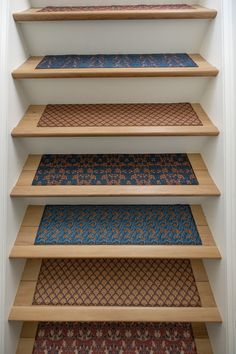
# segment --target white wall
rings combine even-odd
[[[5,120],[8,137],[7,145],[8,153],[8,166],[6,171],[7,191],[5,191],[7,218],[7,229],[5,235],[5,248],[4,259],[6,271],[5,336],[5,345],[4,354],[13,354],[19,332],[19,326],[6,323],[6,318],[14,298],[20,275],[22,264],[15,261],[9,261],[6,257],[14,241],[27,203],[140,203],[199,202],[203,203],[207,217],[223,256],[222,262],[208,262],[207,266],[210,278],[223,318],[227,320],[227,307],[226,276],[227,272],[226,251],[226,224],[224,191],[225,187],[225,175],[223,167],[225,163],[225,124],[223,94],[223,71],[217,79],[193,78],[137,78],[107,79],[61,79],[22,80],[15,82],[10,78],[10,71],[24,61],[28,55],[62,54],[62,47],[67,53],[132,52],[166,52],[181,51],[200,52],[222,70],[223,55],[221,30],[222,22],[222,15],[220,11],[215,21],[118,21],[114,23],[109,21],[57,23],[39,23],[15,24],[10,15],[8,58],[9,97]],[[213,175],[222,192],[222,197],[210,199],[206,198],[116,198],[87,198],[45,199],[11,200],[8,194],[19,174],[24,160],[29,153],[138,152],[186,152],[202,152]],[[155,102],[177,102],[179,101],[201,102],[222,133],[218,138],[195,137],[177,138],[123,138],[17,139],[13,140],[10,136],[10,131],[17,123],[29,104],[66,103]],[[216,354],[226,354],[226,324],[208,326]],[[9,13],[30,7],[27,0],[11,0]],[[33,6],[67,4],[68,0],[32,0]],[[205,0],[203,4],[220,9],[223,0]],[[97,1],[85,1],[72,0],[70,5],[93,4]],[[183,1],[152,1],[152,3],[179,3]],[[117,1],[103,0],[102,4],[117,3]],[[190,4],[197,1],[184,1]],[[151,3],[143,0],[139,3]],[[119,0],[120,4],[128,2]],[[138,3],[133,0],[128,3]]]
[[[24,211],[25,201],[12,201],[9,196],[10,191],[17,178],[27,153],[21,146],[16,147],[13,140],[11,139],[10,132],[24,112],[29,102],[27,100],[19,84],[13,81],[11,77],[11,72],[14,67],[19,65],[28,56],[28,52],[21,37],[18,26],[14,23],[11,13],[16,10],[30,6],[26,0],[16,0],[11,2],[5,1],[6,11],[4,15],[7,22],[8,27],[6,27],[7,41],[5,48],[6,50],[6,65],[4,74],[6,79],[4,88],[5,98],[5,105],[6,109],[4,117],[6,146],[7,154],[4,162],[5,182],[4,191],[5,195],[4,204],[6,227],[2,236],[5,240],[3,259],[5,263],[4,267],[5,285],[3,293],[5,298],[4,329],[4,345],[1,349],[1,353],[7,354],[11,354],[15,353],[16,344],[19,336],[20,324],[12,324],[7,321],[9,310],[13,302],[20,277],[22,269],[22,262],[13,262],[8,260],[8,255],[16,236]]]
[[[218,262],[205,262],[213,291],[223,319],[223,325],[209,325],[208,328],[215,353],[234,353],[229,350],[233,337],[229,337],[228,314],[228,306],[230,286],[230,282],[228,278],[228,259],[229,255],[227,252],[228,248],[229,236],[226,221],[229,222],[227,204],[231,195],[226,193],[227,186],[226,179],[229,172],[228,167],[228,157],[227,142],[229,119],[225,106],[225,87],[226,63],[225,58],[228,48],[224,47],[223,38],[223,28],[224,20],[222,11],[226,2],[206,0],[201,2],[205,6],[213,6],[218,9],[219,13],[215,21],[211,24],[202,44],[201,53],[220,69],[220,73],[216,80],[212,80],[205,89],[201,98],[201,104],[210,115],[220,131],[220,136],[216,139],[209,139],[202,150],[202,154],[214,179],[221,191],[222,196],[216,200],[207,199],[204,203],[204,210],[213,233],[216,242],[220,250],[222,256],[222,260]],[[230,18],[226,19],[230,23]]]
[[[235,98],[236,86],[236,69],[235,65],[236,61],[236,24],[235,20],[236,12],[236,5],[235,1],[233,1],[228,3],[227,12],[229,19],[230,17],[229,28],[231,35],[229,39],[228,45],[231,45],[232,50],[230,51],[228,61],[229,68],[228,73],[228,91],[227,93],[230,97],[228,102],[229,106],[229,110],[228,113],[230,118],[228,128],[228,136],[230,136],[229,151],[232,151],[229,155],[229,177],[227,180],[229,187],[228,192],[231,196],[231,200],[228,208],[229,210],[227,223],[229,236],[227,248],[228,252],[227,255],[229,259],[228,266],[228,277],[231,288],[228,305],[229,323],[229,332],[228,334],[231,340],[229,347],[229,351],[236,352],[236,301],[235,303],[236,295],[236,281],[235,277],[236,271],[236,256],[235,258],[236,242],[235,234],[236,228],[236,188],[235,184],[236,178],[236,142],[235,138],[236,126],[236,102]],[[225,32],[226,39],[228,39],[227,34]]]
[[[224,80],[223,84],[224,90],[224,96],[225,144],[225,205],[226,227],[225,240],[226,238],[227,284],[227,308],[228,312],[227,323],[227,353],[236,353],[236,306],[235,302],[236,296],[236,279],[235,281],[236,263],[235,255],[236,245],[235,233],[236,227],[236,188],[235,184],[236,178],[236,143],[235,139],[236,125],[235,117],[236,115],[236,104],[235,100],[236,84],[236,72],[235,68],[236,52],[236,45],[235,38],[236,28],[235,24],[236,6],[235,1],[223,1],[222,5],[224,24],[223,38],[224,40]]]
[[[7,95],[6,88],[7,82],[6,65],[7,67],[6,54],[7,32],[7,7],[5,3],[1,2],[0,5],[0,20],[1,24],[0,39],[0,89],[1,94],[0,97],[0,143],[0,160],[1,166],[5,166],[7,162],[7,145],[6,122],[7,113],[6,115],[7,106],[6,103]],[[7,191],[6,193],[7,178],[4,167],[0,174],[0,223],[1,227],[0,248],[0,291],[1,295],[3,295],[5,290],[6,279],[5,275],[6,263],[5,246],[6,242],[5,238],[7,221],[6,223],[6,213]],[[0,352],[3,352],[4,345],[5,325],[5,296],[4,296],[0,296]]]

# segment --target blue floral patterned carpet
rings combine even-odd
[[[133,244],[131,245],[201,245],[201,240],[189,206],[185,205],[103,205],[97,206],[93,205],[48,205],[45,208],[35,240],[35,245],[66,244],[111,245]]]
[[[190,58],[190,56],[184,53],[173,54],[136,54],[100,55],[51,55],[45,56],[41,62],[37,65],[36,69],[51,69],[94,68],[148,68],[152,67],[153,68],[158,67],[162,68],[175,67],[195,67],[199,66]]]
[[[35,185],[197,185],[198,182],[188,158],[187,154],[113,154],[79,155],[65,155],[43,155],[32,184]]]

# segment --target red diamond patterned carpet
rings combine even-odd
[[[190,307],[196,307],[200,306],[200,300],[195,280],[189,260],[179,260],[171,259],[167,260],[145,259],[47,259],[42,261],[42,264],[37,283],[33,301],[33,305],[52,305],[56,306],[60,305],[95,306],[145,306]]]
[[[38,127],[75,127],[79,126],[83,127],[116,126],[201,126],[202,123],[189,103],[175,103],[173,104],[88,104],[74,105],[70,104],[56,105],[47,105],[38,123]]]

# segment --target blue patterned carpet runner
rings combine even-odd
[[[141,323],[137,322],[125,323],[108,322],[78,323],[71,323],[41,322],[38,327],[33,350],[33,354],[51,353],[52,354],[108,354],[138,354],[197,354],[192,327],[190,323]]]
[[[65,155],[43,155],[40,163],[33,180],[33,185],[123,185],[197,185],[198,182],[188,158],[187,154],[127,154],[69,155]]]
[[[184,53],[176,54],[132,54],[104,55],[100,54],[94,55],[51,55],[45,56],[41,62],[37,65],[36,69],[68,69],[79,68],[77,69],[90,68],[155,68],[160,67],[160,68],[183,67],[195,67],[199,66],[190,58],[190,56]]]
[[[35,241],[36,245],[93,245],[201,245],[201,240],[189,206],[185,205],[103,205],[97,206],[93,205],[47,205],[45,209],[38,230]]]

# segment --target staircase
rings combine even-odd
[[[9,321],[22,321],[23,325],[16,354],[69,353],[158,353],[213,354],[206,326],[207,323],[221,323],[221,318],[203,262],[206,258],[217,262],[221,256],[204,214],[200,197],[216,199],[221,195],[200,153],[193,153],[190,145],[189,150],[166,152],[113,153],[109,151],[92,153],[52,153],[48,151],[38,154],[29,154],[11,194],[11,198],[31,198],[40,199],[28,206],[10,255],[11,260],[26,259],[26,263],[9,317]],[[30,103],[27,111],[12,132],[12,138],[53,138],[56,145],[60,138],[70,139],[75,138],[88,139],[109,138],[110,143],[118,137],[165,139],[175,148],[176,139],[196,138],[215,139],[220,132],[198,102],[152,102],[134,102],[128,98],[123,102],[61,102],[55,102],[49,97],[45,104]],[[146,85],[145,78],[164,80],[191,80],[191,85],[195,85],[195,80],[214,80],[219,71],[199,54],[180,52],[159,53],[64,53],[61,47],[61,53],[32,56],[12,72],[13,78],[21,83],[31,79],[34,85],[41,78],[47,87],[48,80],[58,80],[58,87],[67,79],[67,85],[82,80],[141,80]],[[12,14],[16,22],[51,22],[108,20],[117,21],[122,26],[122,20],[146,21],[213,21],[217,14],[215,10],[192,4],[114,5],[95,6],[48,6],[30,9]],[[93,202],[82,206],[80,197]],[[167,198],[167,203],[155,202],[159,197]],[[95,197],[99,197],[106,202],[96,205]],[[195,203],[189,203],[190,196]],[[139,202],[131,204],[135,198]]]

